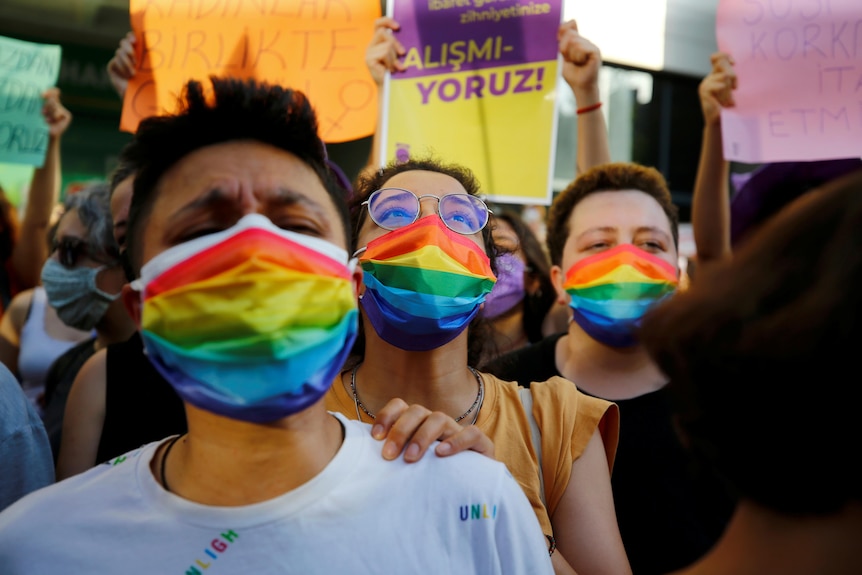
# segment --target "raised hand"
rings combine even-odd
[[[403,46],[395,37],[394,32],[400,29],[400,25],[393,19],[389,17],[380,17],[375,22],[374,34],[366,50],[366,64],[374,80],[378,87],[382,86],[386,72],[404,71],[405,67],[399,58],[407,52]]]
[[[121,40],[115,54],[109,62],[107,68],[111,83],[122,99],[127,88],[129,80],[134,76],[136,71],[135,50],[135,37],[133,32],[128,32],[125,37]]]
[[[598,77],[602,62],[601,53],[598,47],[590,41],[579,34],[576,20],[569,20],[561,25],[558,31],[558,40],[559,50],[564,60],[563,69],[563,76],[573,91],[580,108],[599,102]]]
[[[704,120],[707,125],[719,124],[721,108],[733,107],[735,103],[733,93],[737,86],[737,77],[733,68],[734,61],[730,55],[722,52],[716,52],[711,57],[712,70],[701,82],[698,89]]]
[[[65,108],[60,101],[60,90],[56,88],[51,88],[42,93],[44,101],[42,113],[49,130],[49,135],[53,138],[58,138],[66,131],[72,120],[72,116],[68,109]]]

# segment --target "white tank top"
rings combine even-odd
[[[52,364],[58,357],[77,344],[79,341],[58,340],[49,335],[45,330],[45,311],[48,304],[45,290],[41,287],[35,287],[33,293],[29,314],[20,334],[20,344],[18,360],[18,369],[25,395],[34,403],[44,389],[46,376]]]

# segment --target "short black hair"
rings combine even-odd
[[[669,389],[676,399],[680,426],[694,454],[721,473],[739,496],[783,514],[829,514],[841,510],[847,503],[862,501],[862,474],[853,454],[862,441],[862,427],[857,412],[862,393],[859,383],[857,354],[862,346],[862,216],[862,169],[804,195],[759,227],[731,259],[698,271],[702,275],[687,291],[677,294],[646,316],[639,339],[670,380]]]
[[[127,244],[133,271],[138,274],[141,264],[141,240],[143,228],[153,204],[158,183],[164,174],[185,156],[207,146],[238,140],[253,140],[290,152],[315,171],[339,213],[348,250],[352,250],[347,209],[343,193],[326,164],[325,145],[318,135],[318,122],[312,106],[302,92],[249,79],[211,77],[212,97],[208,98],[201,83],[193,80],[187,83],[179,102],[180,111],[176,114],[147,118],[141,122],[133,140],[124,151],[128,161],[137,166],[132,202],[129,214]]]
[[[111,197],[118,186],[124,181],[135,174],[138,169],[138,165],[136,164],[132,155],[135,152],[133,143],[128,143],[121,151],[118,160],[118,164],[109,176],[110,191]]]

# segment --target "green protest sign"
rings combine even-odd
[[[61,46],[32,43],[0,36],[0,162],[39,166],[43,164],[48,141],[48,130],[41,113],[43,92],[56,84],[60,68]]]

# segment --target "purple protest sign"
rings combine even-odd
[[[542,2],[517,0],[390,0],[387,12],[402,25],[397,37],[407,51],[404,61],[407,70],[398,77],[410,78],[468,70],[475,70],[557,59],[557,43],[548,37],[548,30],[555,30],[560,22],[561,0]]]

